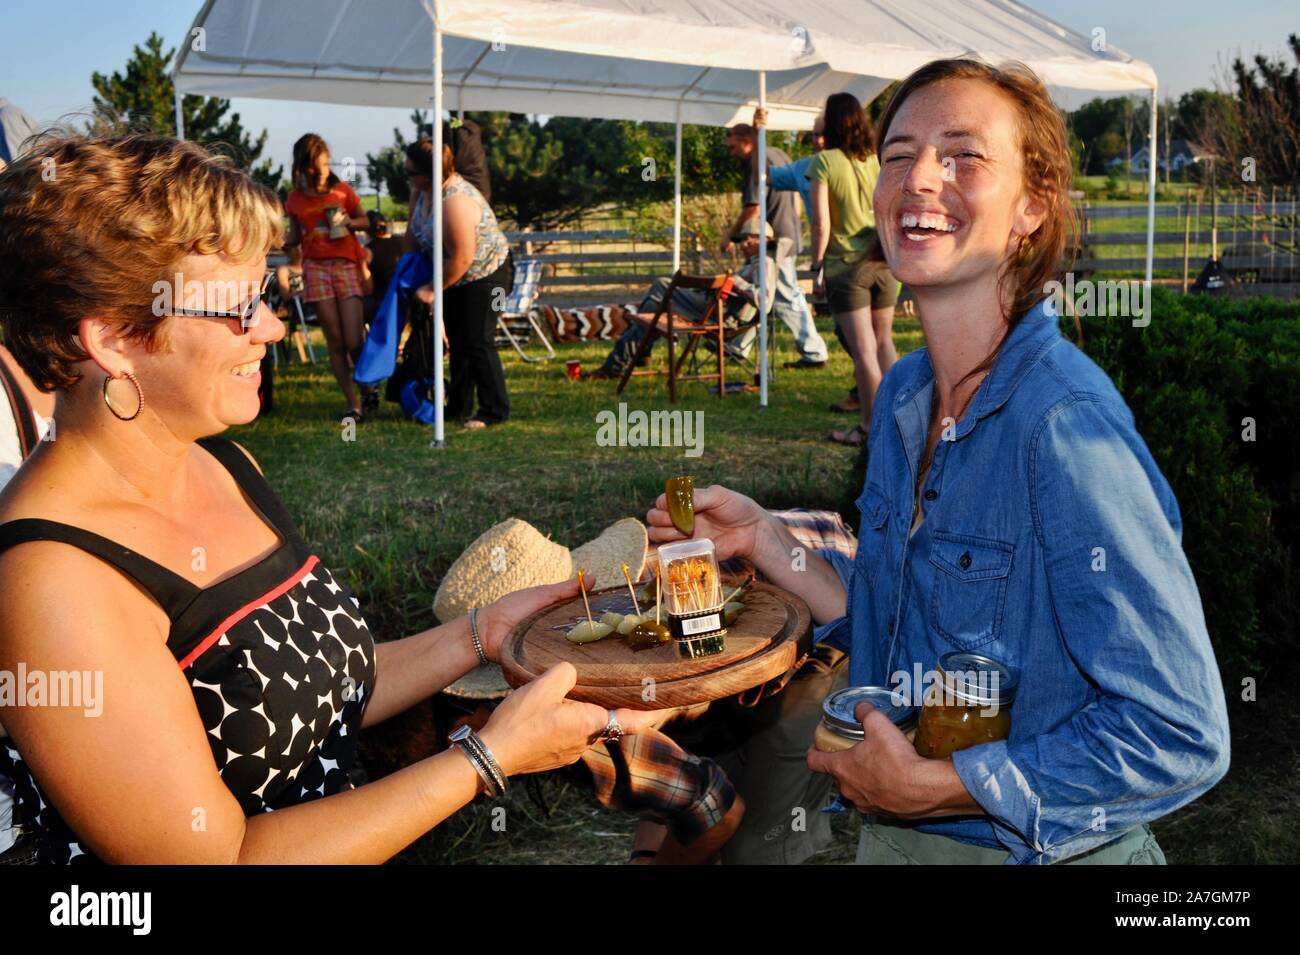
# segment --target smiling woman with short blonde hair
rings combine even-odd
[[[646,717],[564,700],[577,675],[569,664],[554,667],[497,709],[480,735],[358,789],[359,731],[410,708],[497,654],[506,633],[529,613],[578,594],[576,581],[523,590],[421,634],[376,645],[343,575],[335,576],[313,553],[251,456],[220,432],[256,418],[259,361],[285,328],[261,301],[268,252],[281,233],[278,206],[266,189],[193,144],[146,136],[109,139],[51,138],[0,174],[0,318],[16,359],[37,382],[56,386],[57,440],[40,443],[0,496],[0,673],[92,673],[103,688],[102,711],[91,717],[77,701],[0,707],[0,777],[13,786],[16,830],[41,862],[383,862],[484,790],[501,791],[510,775],[571,764],[616,719],[632,733]],[[235,303],[210,294],[231,284],[252,291]]]

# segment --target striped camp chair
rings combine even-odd
[[[521,258],[515,262],[513,288],[498,316],[498,333],[495,340],[498,349],[510,345],[525,362],[541,362],[555,358],[555,353],[550,341],[531,313],[532,308],[538,296],[544,265],[542,261],[532,258]],[[547,356],[531,357],[526,354],[522,346],[528,344],[534,331],[547,352]]]

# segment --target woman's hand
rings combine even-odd
[[[417,300],[428,306],[432,306],[434,299],[434,291],[431,283],[420,287],[415,290],[414,295]]]
[[[567,700],[563,697],[574,687],[577,673],[571,663],[558,663],[528,685],[511,693],[492,715],[480,736],[506,775],[540,772],[569,765],[579,759],[587,748],[601,738],[611,712],[597,705]],[[654,719],[663,717],[660,712],[619,709],[613,712],[624,732],[631,734],[653,725]]]
[[[695,537],[712,539],[718,560],[723,560],[736,556],[752,558],[757,552],[761,534],[770,527],[770,515],[752,499],[719,485],[694,489]],[[660,494],[646,518],[650,543],[657,544],[683,540],[687,537],[675,527],[667,511],[667,496]]]
[[[910,819],[961,814],[978,814],[984,811],[967,793],[950,760],[930,760],[917,754],[911,742],[884,713],[863,701],[854,711],[864,727],[864,740],[850,749],[835,753],[825,753],[809,748],[806,765],[814,772],[828,773],[836,779],[843,799],[853,804],[861,813]]]
[[[532,587],[514,592],[480,609],[477,614],[480,636],[483,642],[485,655],[493,662],[500,662],[502,645],[507,635],[519,624],[537,611],[563,601],[578,597],[580,593],[578,579],[574,578],[557,584]],[[594,578],[590,575],[585,575],[586,589],[591,592]]]
[[[821,298],[825,298],[826,288],[824,273],[824,269],[820,268],[816,270],[813,278],[812,289],[814,297]]]

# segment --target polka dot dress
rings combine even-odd
[[[25,520],[0,525],[0,550],[29,539],[58,539],[97,553],[146,586],[173,620],[168,643],[189,682],[220,777],[248,816],[292,806],[353,788],[361,718],[375,679],[375,646],[353,595],[305,547],[273,492],[236,446],[218,438],[200,443],[222,461],[285,543],[267,559],[209,588],[199,589],[137,554],[87,532],[52,522]],[[57,814],[10,739],[0,737],[0,775],[8,776],[14,785],[15,821],[21,832],[36,834],[38,862],[56,863],[96,861]]]

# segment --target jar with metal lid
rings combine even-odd
[[[940,679],[927,689],[919,717],[914,746],[919,755],[927,758],[947,759],[956,751],[989,742],[1006,739],[1011,729],[1011,706],[1017,690],[1018,676],[1010,667],[989,657],[969,652],[950,652],[939,658]]]
[[[862,723],[856,719],[854,712],[857,704],[865,700],[885,713],[910,740],[915,732],[918,707],[896,704],[891,688],[876,686],[842,688],[828,695],[823,702],[823,716],[814,734],[813,748],[823,752],[836,752],[848,749],[864,740]]]

